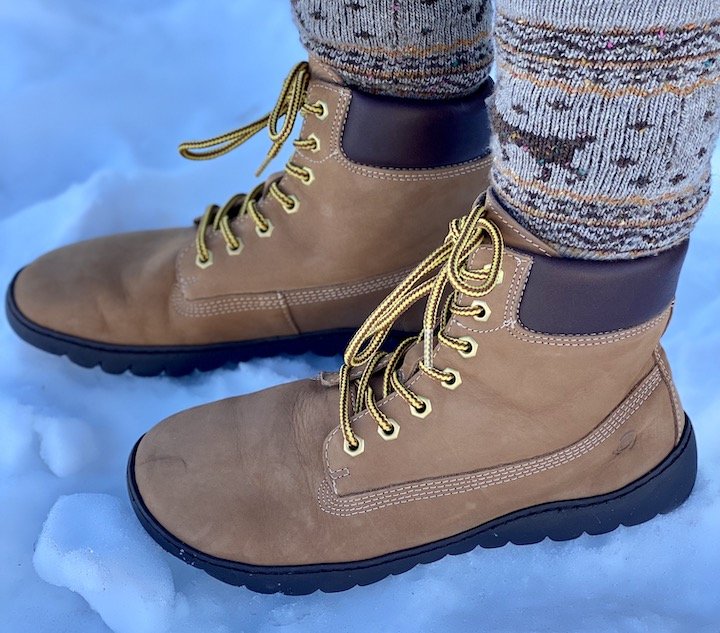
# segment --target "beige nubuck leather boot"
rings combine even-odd
[[[473,548],[537,542],[545,538],[563,540],[642,522],[676,507],[690,494],[697,473],[693,431],[682,410],[659,339],[666,328],[686,245],[636,261],[603,262],[562,259],[516,224],[489,195],[467,216],[453,222],[443,246],[434,251],[375,310],[349,344],[341,371],[184,411],[162,422],[140,440],[130,458],[128,477],[131,501],[144,527],[167,551],[225,581],[263,592],[309,593],[315,590],[338,591]],[[379,349],[399,314],[424,296],[427,300],[422,333],[388,354]]]
[[[339,353],[372,309],[444,237],[449,220],[462,214],[488,180],[490,131],[485,101],[493,89],[490,79],[468,97],[438,101],[398,99],[366,94],[348,87],[319,62],[299,63],[287,77],[273,112],[250,125],[217,138],[181,146],[181,153],[190,158],[211,158],[231,150],[267,127],[273,144],[267,159],[272,159],[291,135],[298,116],[304,120],[293,156],[284,169],[246,194],[238,194],[222,206],[211,205],[193,227],[118,235],[82,242],[47,254],[20,271],[7,293],[7,313],[14,330],[29,343],[85,366],[101,365],[106,371],[152,375],[164,371],[175,375],[259,356],[296,352]]]

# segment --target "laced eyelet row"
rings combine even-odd
[[[371,377],[383,368],[382,387],[378,397],[385,399],[392,392],[407,402],[412,417],[424,419],[433,413],[430,399],[411,390],[400,376],[400,368],[410,348],[422,344],[423,355],[416,368],[449,390],[456,390],[463,383],[460,371],[450,367],[441,370],[433,366],[435,341],[456,351],[461,358],[474,358],[478,352],[478,342],[470,336],[453,337],[445,332],[452,316],[488,321],[492,312],[487,302],[478,298],[488,294],[502,280],[503,240],[499,228],[485,216],[484,206],[477,206],[466,216],[453,221],[445,243],[428,256],[371,314],[349,343],[339,375],[340,394],[339,407],[344,450],[348,455],[357,456],[364,451],[365,443],[352,429],[352,419],[365,409],[375,421],[381,437],[397,437],[397,422],[388,418],[378,405],[371,384]],[[427,297],[422,334],[405,340],[391,353],[382,352],[381,348],[398,317],[422,297]],[[491,263],[481,269],[471,270],[466,267],[469,256],[487,236],[493,246]],[[350,381],[350,369],[364,367],[360,377]],[[472,298],[471,305],[462,305],[456,302],[461,295]],[[352,409],[350,405],[351,384],[357,385]],[[452,285],[453,293],[446,293],[447,284]],[[440,305],[443,296],[447,296],[443,309]]]
[[[274,226],[268,218],[266,221],[266,225],[263,229],[263,227],[256,226],[255,229],[257,235],[262,238],[267,238],[271,236],[274,229]]]
[[[294,141],[294,145],[297,149],[309,151],[313,153],[319,152],[321,148],[320,140],[313,132],[305,139],[299,139]]]
[[[269,114],[246,126],[211,139],[180,144],[180,155],[193,160],[205,160],[215,158],[231,151],[262,130],[267,128],[273,143],[265,159],[256,173],[258,176],[277,154],[292,132],[297,116],[314,116],[320,120],[325,120],[329,114],[328,104],[320,99],[311,104],[306,101],[310,74],[308,62],[302,62],[294,67],[284,82],[278,101]],[[269,237],[273,231],[273,224],[256,206],[265,195],[265,184],[261,183],[246,195],[236,194],[224,206],[211,205],[197,221],[198,227],[196,235],[196,265],[203,270],[213,264],[212,254],[207,246],[205,233],[208,226],[221,231],[226,242],[226,250],[229,255],[238,255],[243,249],[242,241],[233,232],[230,226],[231,218],[249,215],[254,222],[256,234],[260,237]],[[283,192],[279,186],[279,179],[275,179],[267,188],[269,195],[276,200],[287,214],[297,213],[301,202],[296,195]],[[285,165],[285,172],[307,186],[314,182],[316,176],[311,168],[298,165],[290,161]],[[297,149],[319,153],[321,146],[320,140],[314,132],[293,142]]]
[[[418,418],[423,419],[427,418],[432,412],[432,405],[431,401],[427,398],[423,396],[418,396],[416,393],[416,397],[421,401],[421,405],[419,406],[410,405],[410,411],[413,416]]]
[[[232,256],[236,256],[240,254],[244,246],[243,242],[239,240],[237,246],[233,247],[229,244],[226,244],[226,251],[228,255]]]
[[[456,370],[447,367],[444,371],[448,377],[440,383],[445,388],[450,390],[454,390],[459,387],[462,383],[462,379],[460,373]]]
[[[476,305],[480,312],[472,317],[477,321],[484,322],[488,321],[491,315],[491,309],[485,301],[481,300],[474,300],[471,305],[475,307]]]

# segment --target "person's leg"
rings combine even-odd
[[[564,256],[597,259],[619,259],[650,255],[685,241],[709,198],[710,158],[720,125],[720,10],[717,0],[634,2],[604,0],[597,2],[570,2],[566,0],[497,0],[496,43],[499,79],[494,104],[493,119],[496,159],[492,174],[495,191],[517,221]]]
[[[489,0],[291,0],[302,42],[309,52],[337,71],[348,84],[368,92],[411,98],[446,98],[470,94],[489,74],[493,56],[490,36],[491,22],[491,8]]]

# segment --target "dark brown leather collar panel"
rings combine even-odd
[[[534,260],[520,306],[519,319],[524,326],[535,331],[550,334],[588,334],[605,332],[637,326],[660,314],[673,301],[680,272],[687,251],[688,241],[655,256],[611,262],[554,258],[534,255]]]
[[[342,141],[343,151],[350,160],[365,165],[382,168],[436,168],[465,162],[488,155],[491,132],[485,100],[492,94],[493,82],[488,78],[475,93],[463,98],[444,100],[405,99],[375,95],[353,90]]]

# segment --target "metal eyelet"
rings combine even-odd
[[[314,105],[322,108],[322,113],[314,115],[320,120],[325,120],[329,113],[329,108],[326,102],[321,100],[317,100]]]
[[[233,249],[229,244],[226,244],[226,252],[231,256],[235,256],[240,254],[240,253],[243,249],[244,245],[242,241],[238,239],[238,245],[237,247]]]
[[[463,341],[469,344],[470,348],[468,351],[462,350],[457,350],[461,357],[466,358],[472,358],[476,356],[478,349],[478,344],[476,340],[469,336],[462,336],[458,338],[459,341]]]
[[[195,263],[198,268],[203,269],[209,268],[213,263],[213,256],[212,251],[208,250],[208,258],[204,262],[201,258],[199,252],[196,256]]]
[[[419,410],[410,404],[410,410],[412,415],[418,418],[425,419],[432,411],[432,406],[430,400],[426,398],[421,396],[417,396],[419,400],[423,403],[424,406],[425,407]]]
[[[479,306],[483,308],[483,312],[480,314],[472,317],[477,321],[486,322],[490,317],[491,311],[488,305],[485,301],[476,299],[472,302],[471,306]]]
[[[273,231],[274,227],[272,223],[269,219],[266,219],[267,229],[263,230],[258,226],[255,227],[255,230],[258,236],[264,238],[270,237]]]
[[[310,185],[315,179],[314,173],[311,168],[306,167],[302,167],[303,171],[305,172],[307,176],[306,178],[302,178],[302,182],[306,185]]]
[[[441,384],[445,388],[451,390],[455,389],[462,384],[462,380],[459,372],[451,368],[446,368],[443,373],[449,374],[453,376],[453,380],[449,382],[443,380]]]
[[[399,424],[393,419],[387,419],[388,423],[390,423],[393,428],[393,433],[387,434],[379,425],[377,428],[378,433],[384,440],[388,441],[396,439],[398,436],[400,428]]]
[[[344,440],[343,447],[345,452],[352,457],[355,457],[363,453],[364,449],[364,440],[360,437],[355,436],[358,442],[358,446],[353,449],[347,441],[348,440]]]
[[[309,151],[315,153],[319,152],[320,150],[320,139],[313,133],[311,133],[307,138],[307,140],[313,140],[315,144],[315,147],[307,151]]]
[[[297,196],[291,194],[287,196],[293,201],[293,205],[290,207],[282,205],[285,212],[289,214],[293,214],[297,212],[300,206],[300,202]]]

